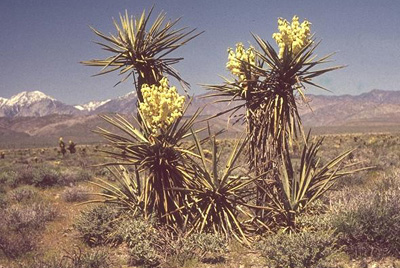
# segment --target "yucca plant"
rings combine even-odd
[[[193,163],[193,169],[194,173],[193,178],[187,182],[186,188],[176,188],[177,191],[183,192],[190,196],[190,201],[187,208],[190,215],[188,232],[210,232],[228,237],[232,236],[242,243],[249,244],[251,238],[249,231],[251,227],[249,223],[254,217],[249,208],[250,202],[255,196],[253,191],[251,185],[257,178],[252,178],[247,174],[243,174],[236,172],[239,166],[236,163],[239,157],[243,152],[247,141],[242,139],[238,139],[235,144],[227,161],[224,165],[220,165],[219,160],[222,151],[218,151],[216,138],[210,134],[209,140],[211,144],[211,159],[207,158],[201,142],[193,132],[194,140],[198,155],[200,156],[200,161]]]
[[[105,59],[96,59],[82,62],[84,65],[102,67],[102,70],[96,75],[100,75],[119,70],[119,74],[125,75],[117,84],[127,80],[132,74],[139,101],[143,101],[141,90],[143,84],[153,85],[158,84],[162,77],[167,74],[178,80],[185,88],[189,84],[183,80],[179,74],[171,65],[177,63],[184,58],[170,57],[171,53],[197,36],[202,33],[195,34],[196,29],[188,31],[184,28],[174,29],[180,19],[166,21],[166,14],[162,11],[150,26],[150,19],[153,9],[152,7],[147,15],[145,11],[137,18],[132,18],[126,10],[125,15],[120,15],[120,24],[115,19],[113,22],[117,32],[116,34],[107,35],[91,27],[94,33],[105,41],[97,43],[105,50],[113,54]]]
[[[278,193],[272,193],[268,189],[264,189],[269,201],[269,205],[266,209],[268,213],[266,218],[270,219],[270,225],[290,231],[296,231],[297,227],[296,222],[296,218],[310,206],[314,202],[335,185],[336,181],[340,178],[368,168],[353,169],[356,163],[346,165],[342,163],[354,150],[349,150],[339,155],[325,164],[321,164],[320,159],[317,155],[324,139],[322,138],[310,143],[310,132],[303,147],[299,164],[297,163],[288,155],[282,155],[281,160],[278,165],[278,175],[276,176],[278,184]]]
[[[99,186],[106,190],[106,194],[99,194],[105,197],[106,202],[120,203],[136,212],[141,212],[147,219],[152,213],[156,215],[160,223],[181,226],[186,222],[186,215],[181,208],[185,206],[187,199],[186,194],[175,191],[171,189],[184,187],[193,176],[192,172],[187,164],[188,157],[197,155],[188,148],[184,148],[183,142],[185,138],[191,135],[191,129],[200,112],[198,110],[190,119],[183,120],[180,115],[170,124],[156,132],[146,119],[142,121],[136,120],[136,127],[123,117],[119,115],[113,117],[104,115],[101,117],[120,131],[114,132],[100,128],[95,131],[111,143],[112,150],[100,150],[113,159],[104,165],[132,165],[135,171],[135,178],[127,173],[125,168],[114,170],[114,174],[119,177],[117,186],[105,181],[100,181]],[[147,118],[139,108],[139,114],[143,119]]]
[[[227,111],[238,111],[242,108],[246,109],[244,116],[246,120],[248,133],[251,137],[250,146],[250,154],[252,166],[265,166],[265,163],[272,160],[276,157],[289,151],[289,146],[297,137],[299,133],[305,140],[297,105],[299,98],[306,103],[305,91],[305,83],[319,88],[326,89],[314,83],[312,79],[325,73],[344,67],[338,66],[315,70],[315,67],[328,62],[331,54],[316,60],[314,52],[318,45],[309,32],[309,23],[305,21],[302,29],[304,33],[294,41],[284,43],[281,39],[277,42],[280,48],[279,53],[266,41],[253,33],[253,36],[260,49],[251,48],[246,51],[242,45],[238,43],[235,54],[231,49],[227,66],[237,78],[232,81],[227,79],[223,85],[210,85],[206,87],[219,92],[210,94],[213,97],[222,97],[220,101],[239,101],[241,102]],[[279,23],[281,32],[284,21],[280,18]],[[293,46],[294,42],[302,42],[303,46]],[[298,22],[296,15],[293,23]],[[273,38],[278,39],[276,33]],[[249,56],[243,57],[244,53]]]
[[[200,34],[195,34],[195,30],[186,31],[186,28],[174,29],[180,19],[167,21],[165,12],[161,12],[151,25],[150,20],[153,7],[147,15],[144,10],[139,18],[132,18],[126,10],[125,15],[120,15],[120,24],[114,20],[114,25],[118,33],[108,36],[93,28],[94,33],[105,41],[97,43],[105,50],[113,54],[110,57],[81,62],[86,65],[102,67],[99,75],[119,70],[120,75],[127,75],[116,84],[122,83],[132,75],[138,98],[136,126],[120,115],[101,117],[120,132],[114,132],[100,128],[96,131],[111,143],[113,150],[105,151],[112,159],[107,165],[131,165],[135,171],[135,180],[130,177],[125,168],[114,170],[114,174],[119,177],[117,186],[101,181],[99,185],[107,192],[103,195],[107,202],[119,203],[132,209],[136,212],[140,211],[147,217],[151,214],[156,214],[161,223],[183,226],[186,217],[180,208],[185,205],[186,197],[180,192],[173,192],[171,188],[184,186],[190,172],[186,165],[186,159],[191,152],[182,146],[183,139],[188,136],[199,113],[195,113],[192,117],[182,123],[184,98],[178,95],[175,87],[169,87],[166,75],[173,77],[179,81],[184,88],[188,85],[171,65],[178,63],[182,58],[170,57],[171,53]]]
[[[219,97],[219,101],[225,102],[240,101],[237,105],[225,111],[235,113],[243,108],[245,112],[242,116],[246,123],[249,140],[249,159],[251,167],[258,175],[270,171],[263,181],[259,181],[257,205],[266,205],[268,201],[265,189],[272,193],[276,192],[279,180],[269,184],[270,178],[276,178],[278,173],[277,166],[282,156],[287,157],[291,149],[292,142],[297,142],[298,138],[305,140],[302,124],[298,111],[298,101],[301,100],[306,103],[305,88],[306,84],[325,89],[311,81],[316,77],[330,71],[343,67],[339,66],[319,69],[314,68],[329,61],[331,54],[316,60],[314,52],[318,45],[310,33],[310,24],[307,20],[300,24],[296,15],[291,25],[284,19],[278,19],[279,32],[273,35],[279,47],[278,52],[266,41],[253,33],[253,36],[260,49],[251,47],[247,50],[239,42],[235,52],[230,48],[229,53],[227,67],[236,78],[232,81],[227,79],[223,85],[212,85],[206,87],[217,92],[209,95],[213,97]]]

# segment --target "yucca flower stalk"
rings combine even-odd
[[[105,59],[95,59],[81,62],[86,65],[93,66],[102,67],[102,70],[96,75],[100,75],[119,70],[119,75],[126,75],[117,84],[126,80],[131,76],[133,77],[138,99],[141,103],[143,99],[141,91],[143,84],[154,85],[158,85],[159,81],[166,75],[173,77],[179,81],[184,88],[189,85],[172,66],[184,58],[177,57],[170,57],[171,53],[202,33],[195,33],[196,29],[188,31],[184,28],[174,29],[180,19],[166,21],[166,15],[163,11],[158,15],[152,25],[150,25],[150,20],[153,9],[152,7],[147,15],[145,11],[137,18],[132,18],[126,10],[124,15],[120,15],[120,24],[115,19],[113,22],[117,32],[116,34],[107,35],[91,27],[94,33],[105,41],[103,42],[95,42],[105,50],[113,54]]]

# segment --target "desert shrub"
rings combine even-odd
[[[74,225],[75,229],[79,232],[84,242],[90,246],[95,246],[107,244],[110,239],[110,235],[115,231],[117,222],[116,222],[122,211],[115,206],[109,205],[101,205],[88,210],[82,212],[82,213],[78,220]]]
[[[214,234],[206,233],[194,233],[186,237],[177,235],[167,246],[167,251],[169,255],[166,262],[171,262],[176,263],[180,266],[182,266],[188,261],[215,262],[220,262],[224,260],[222,254],[226,252],[227,247],[227,243],[225,239],[220,236]]]
[[[4,184],[0,184],[0,209],[4,208],[5,207],[7,203],[6,198],[6,191],[5,186]]]
[[[74,187],[69,187],[63,191],[62,196],[63,200],[67,202],[80,202],[88,200],[88,192],[86,188],[81,186],[72,186]]]
[[[195,233],[188,235],[183,232],[172,231],[164,227],[157,226],[156,222],[152,219],[148,220],[138,217],[123,217],[121,220],[116,232],[117,237],[128,246],[130,254],[130,263],[134,265],[154,266],[161,264],[174,264],[181,268],[187,261],[221,261],[221,254],[225,252],[227,245],[225,239],[214,234],[200,233]]]
[[[17,172],[13,170],[4,169],[0,174],[0,184],[6,184],[14,187],[17,183]]]
[[[95,175],[99,176],[108,177],[112,174],[111,173],[108,168],[104,167],[105,168],[98,169],[96,170]]]
[[[37,232],[33,230],[18,232],[10,232],[0,219],[0,249],[6,257],[11,258],[16,258],[31,251],[35,249],[37,241],[38,236]]]
[[[18,232],[28,229],[39,230],[44,228],[46,222],[54,220],[58,214],[57,210],[49,204],[42,202],[38,202],[32,204],[28,206],[24,206],[19,204],[13,205],[5,209],[5,214],[4,216],[10,230]]]
[[[62,180],[62,176],[61,172],[57,169],[51,167],[45,166],[40,166],[42,167],[35,168],[33,172],[33,177],[31,182],[34,186],[41,187],[53,186],[57,184]]]
[[[134,217],[127,215],[122,215],[119,219],[112,237],[112,241],[115,243],[127,242],[128,247],[132,247],[136,244],[141,243],[141,241],[146,240],[154,242],[158,239],[158,231],[155,227],[155,221],[151,218],[146,220],[138,216]]]
[[[38,193],[36,189],[31,186],[21,186],[8,192],[7,197],[7,201],[10,203],[21,203],[30,202],[36,199],[38,199]]]
[[[74,185],[79,182],[91,180],[92,175],[90,171],[79,168],[71,169],[69,167],[69,169],[62,171],[62,176],[59,182],[58,183],[65,186],[68,185]]]
[[[362,191],[347,191],[343,194],[345,197],[342,203],[336,207],[336,214],[331,224],[336,228],[339,235],[339,242],[346,246],[346,250],[353,256],[371,256],[375,257],[394,256],[399,257],[400,255],[400,193],[399,188],[388,190],[380,188],[371,190],[365,189]]]
[[[133,265],[138,265],[146,267],[150,267],[159,266],[161,257],[151,241],[147,240],[143,240],[138,244],[133,245],[129,250],[130,258],[129,263]]]
[[[8,170],[0,175],[0,182],[4,182],[12,187],[16,187],[22,184],[33,185],[37,187],[46,187],[59,185],[62,186],[69,185],[73,185],[77,183],[77,182],[90,180],[92,175],[90,171],[79,168],[70,168],[65,170],[61,170],[60,168],[45,164],[38,164],[34,165],[26,165],[19,168],[14,168],[14,170]]]
[[[123,212],[114,206],[106,205],[101,205],[87,211],[84,211],[75,226],[80,233],[85,243],[91,246],[96,246],[110,244],[114,245],[125,244],[128,248],[130,264],[135,265],[150,266],[154,266],[167,263],[175,263],[181,267],[188,260],[204,261],[217,259],[226,249],[226,244],[225,240],[214,235],[210,234],[194,234],[187,236],[183,233],[177,233],[167,229],[166,227],[160,227],[153,218],[147,220],[140,217],[120,213]]]
[[[8,174],[7,183],[12,187],[17,187],[18,185],[25,184],[32,185],[40,187],[52,186],[56,184],[60,180],[61,176],[59,169],[46,165],[39,164],[41,165],[36,165],[32,166],[30,165],[26,165],[13,168],[19,171],[10,171],[6,174]]]
[[[146,239],[132,241],[129,241],[130,262],[133,265],[153,266],[160,265],[162,266],[167,264],[173,267],[183,267],[186,263],[201,262],[220,262],[224,260],[222,254],[226,251],[227,245],[224,239],[214,234],[200,233],[192,234],[188,236],[184,234],[179,234],[163,229],[156,229],[150,230],[143,229],[142,232],[151,233]]]
[[[269,267],[284,268],[289,267],[293,268],[316,267],[334,267],[334,265],[330,264],[331,260],[339,251],[335,246],[337,238],[333,235],[333,231],[318,231],[316,232],[304,232],[288,234],[283,233],[269,236],[259,242],[258,246]]]
[[[34,203],[28,206],[19,204],[9,205],[5,208],[0,210],[0,249],[4,254],[6,256],[10,258],[16,258],[34,249],[38,240],[39,232],[45,227],[45,223],[54,219],[57,215],[57,211],[49,205],[42,202],[43,203]]]
[[[17,173],[16,171],[16,175],[14,179],[9,181],[9,185],[12,187],[17,187],[18,185],[25,184],[32,184],[34,174],[33,176],[33,173],[32,168],[29,166],[27,166],[20,169],[19,168]]]
[[[83,252],[81,249],[77,248],[73,250],[68,252],[63,255],[58,256],[47,259],[37,257],[20,266],[20,268],[107,268],[112,267],[112,263],[110,259],[109,255],[107,251],[102,249],[94,249]]]

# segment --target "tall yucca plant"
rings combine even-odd
[[[248,133],[251,138],[249,143],[251,162],[254,167],[263,166],[277,156],[287,152],[292,141],[297,138],[299,133],[305,138],[297,105],[299,98],[307,103],[304,92],[306,84],[325,89],[311,81],[316,77],[330,71],[342,68],[344,66],[338,66],[322,69],[314,70],[315,67],[328,62],[331,54],[317,60],[313,54],[318,44],[311,42],[295,55],[293,56],[287,51],[281,59],[278,54],[270,44],[256,35],[253,35],[260,49],[255,51],[257,56],[256,64],[241,61],[246,78],[245,80],[226,80],[223,85],[208,85],[207,88],[218,92],[209,94],[210,97],[219,97],[219,102],[225,102],[240,101],[238,104],[224,112],[237,111],[244,107],[246,111],[242,116],[246,119]]]
[[[244,107],[245,112],[242,116],[246,122],[249,139],[249,158],[251,166],[258,175],[270,170],[268,177],[258,183],[258,205],[266,205],[269,201],[264,189],[269,189],[268,192],[276,192],[278,186],[277,181],[270,183],[271,179],[277,178],[277,165],[280,161],[281,156],[289,154],[292,143],[300,137],[305,141],[305,137],[297,104],[301,100],[307,103],[304,92],[306,84],[325,89],[314,83],[313,79],[327,72],[344,67],[340,66],[316,69],[321,65],[330,61],[331,54],[316,60],[314,52],[319,43],[312,39],[298,51],[292,51],[290,46],[282,53],[278,53],[269,43],[258,36],[252,34],[259,48],[255,50],[256,59],[252,62],[239,59],[241,75],[233,81],[228,80],[222,85],[212,85],[207,88],[218,92],[209,95],[213,97],[219,97],[221,101],[240,101],[239,104],[224,112],[235,112]]]
[[[134,79],[139,101],[143,101],[141,90],[142,84],[157,85],[162,77],[167,74],[177,79],[184,87],[188,85],[171,65],[178,63],[183,58],[169,57],[171,53],[197,36],[202,33],[195,34],[195,29],[186,32],[186,28],[174,29],[180,19],[166,21],[166,15],[163,11],[158,15],[154,22],[150,25],[150,19],[153,9],[152,7],[147,15],[144,10],[139,18],[132,18],[126,10],[125,15],[120,15],[120,24],[114,20],[113,23],[118,33],[107,35],[91,27],[94,33],[105,41],[103,42],[96,42],[105,50],[114,54],[104,59],[96,59],[82,62],[84,65],[102,67],[102,70],[96,75],[100,75],[119,70],[119,73],[126,76],[117,83],[118,84],[124,81],[132,75]]]
[[[108,194],[104,196],[106,202],[119,203],[130,208],[135,211],[139,211],[147,217],[154,213],[162,223],[178,226],[183,226],[186,221],[186,216],[182,207],[186,207],[187,196],[182,192],[172,190],[176,188],[184,188],[192,177],[193,173],[187,164],[189,156],[197,156],[190,149],[183,146],[183,140],[191,134],[191,129],[200,112],[198,110],[192,117],[184,121],[180,117],[164,131],[156,136],[143,121],[136,120],[137,128],[123,117],[118,115],[113,117],[107,116],[101,116],[119,131],[112,132],[101,128],[95,131],[109,141],[113,150],[102,150],[113,160],[105,165],[132,165],[137,172],[135,181],[128,178],[124,172],[120,173],[121,178],[117,186],[100,181],[101,187],[107,190]]]
[[[101,116],[105,121],[119,131],[115,132],[100,128],[96,131],[112,144],[113,150],[105,151],[112,159],[107,165],[132,165],[136,171],[136,182],[131,181],[125,172],[118,169],[114,170],[116,175],[122,177],[118,180],[119,186],[114,186],[103,181],[99,183],[108,194],[104,196],[107,202],[116,202],[142,213],[147,217],[151,214],[156,214],[161,222],[173,225],[183,225],[186,217],[180,209],[187,200],[184,194],[170,189],[185,186],[185,182],[190,175],[185,162],[187,157],[194,153],[182,147],[182,141],[186,136],[191,135],[189,131],[192,127],[199,112],[183,123],[181,111],[174,111],[174,116],[181,115],[173,123],[169,122],[166,128],[155,129],[147,120],[154,120],[145,117],[139,106],[136,122],[137,127],[122,116]],[[161,12],[151,25],[150,20],[153,9],[152,7],[147,15],[145,11],[137,18],[132,18],[126,10],[125,15],[120,15],[120,23],[113,20],[117,33],[107,35],[93,28],[94,33],[104,41],[96,43],[113,55],[103,59],[97,59],[81,62],[85,65],[103,67],[97,76],[116,71],[125,76],[117,84],[123,82],[131,76],[133,77],[139,103],[145,107],[147,102],[156,102],[155,98],[151,100],[144,98],[142,90],[151,90],[150,97],[155,93],[165,103],[168,94],[157,92],[161,90],[171,92],[166,79],[167,75],[172,76],[180,82],[184,88],[188,85],[172,66],[183,58],[170,57],[171,53],[200,34],[195,34],[195,30],[186,31],[186,28],[174,29],[180,19],[167,21],[165,13]],[[160,113],[160,107],[154,108],[154,113]],[[168,116],[172,117],[172,110]],[[147,87],[142,86],[147,83]]]

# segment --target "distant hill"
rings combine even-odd
[[[313,111],[303,105],[301,106],[300,113],[304,124],[311,126],[342,126],[365,125],[377,125],[400,124],[400,91],[371,90],[373,91],[355,96],[348,95],[334,96],[313,95],[307,96],[310,100],[309,104]]]
[[[45,144],[54,146],[59,136],[82,143],[97,142],[102,139],[91,131],[98,126],[109,127],[97,114],[118,113],[128,115],[134,114],[137,100],[135,91],[119,98],[97,102],[93,101],[88,103],[74,106],[65,104],[39,91],[23,92],[8,99],[0,98],[0,147]],[[373,90],[369,92],[354,96],[350,95],[335,96],[317,95],[307,95],[311,109],[299,101],[299,110],[304,126],[312,127],[321,133],[332,132],[355,132],[372,131],[377,132],[400,131],[400,91]],[[224,103],[213,103],[216,98],[207,98],[203,96],[194,96],[186,115],[191,115],[198,109],[204,107],[201,118],[204,119],[234,105],[232,102],[229,107]],[[244,129],[243,125],[237,124],[233,126],[229,122],[228,115],[214,119],[211,123],[215,129],[228,128],[226,136],[236,135]],[[205,126],[204,121],[201,125]]]

